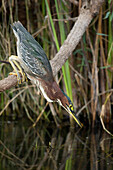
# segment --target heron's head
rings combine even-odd
[[[69,97],[62,91],[63,95],[61,98],[62,99],[58,99],[58,103],[71,115],[78,124],[81,128],[83,126],[81,122],[80,122],[78,118],[75,114],[74,110],[73,105]]]

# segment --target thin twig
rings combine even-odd
[[[40,119],[43,114],[43,113],[48,105],[50,103],[47,102],[43,109],[37,118],[33,125],[33,127],[35,127],[37,123]]]
[[[27,86],[17,94],[10,100],[9,100],[5,106],[0,113],[0,117],[2,114],[7,108],[11,102],[15,99],[22,93],[27,89],[28,89],[29,86]]]

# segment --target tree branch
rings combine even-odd
[[[60,70],[62,66],[66,61],[69,57],[78,44],[83,35],[85,31],[89,25],[91,21],[96,14],[98,14],[100,7],[101,7],[104,0],[94,0],[96,1],[92,1],[91,0],[89,5],[88,2],[86,2],[86,0],[81,9],[80,14],[72,29],[68,35],[66,41],[65,39],[64,43],[61,47],[59,51],[55,56],[50,62],[52,67],[54,77],[56,75],[59,70]],[[17,77],[13,75],[9,75],[8,77],[2,80],[0,80],[0,92],[4,91],[13,87],[16,85],[17,85]]]
[[[8,77],[1,80],[0,81],[0,92],[2,92],[13,87],[17,85],[17,77],[14,75],[9,75]]]

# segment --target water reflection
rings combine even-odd
[[[73,129],[68,128],[70,127],[65,127],[61,129],[56,128],[56,126],[51,125],[42,123],[38,124],[36,128],[33,128],[31,122],[25,118],[18,121],[11,122],[5,121],[0,121],[0,169],[5,170],[13,170],[18,169],[23,170],[21,169],[28,170],[43,170],[41,169],[48,170],[76,170],[86,170],[109,169],[109,170],[113,169],[113,155],[112,157],[113,149],[113,142],[112,138],[101,129],[97,128],[96,131],[91,131],[84,128],[80,130],[79,128]]]

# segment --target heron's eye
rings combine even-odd
[[[73,109],[73,105],[71,104],[70,103],[69,107],[71,111],[75,110]]]

